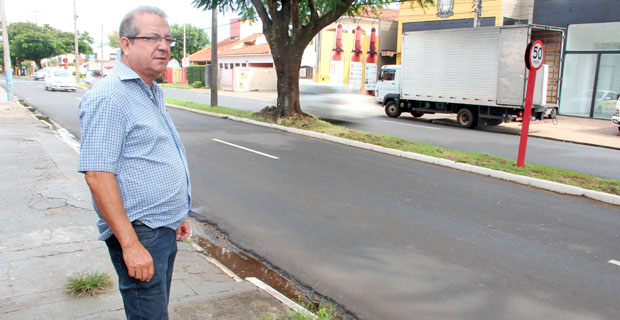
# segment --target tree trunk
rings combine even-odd
[[[292,48],[288,46],[282,46],[275,50],[280,52],[272,52],[275,67],[277,76],[277,108],[274,117],[278,118],[282,117],[309,116],[301,110],[299,99],[299,70],[304,49]]]

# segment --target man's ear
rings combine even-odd
[[[122,51],[124,55],[128,53],[129,53],[130,41],[129,39],[125,37],[121,37],[120,39],[120,43]]]

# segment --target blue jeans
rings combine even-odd
[[[140,319],[168,319],[168,305],[174,261],[177,252],[176,235],[174,230],[164,227],[152,229],[144,225],[133,225],[139,240],[151,255],[153,259],[155,272],[153,278],[147,282],[143,282],[129,276],[123,257],[122,249],[116,237],[113,236],[106,240],[111,259],[119,278],[119,287],[123,300],[127,320]]]

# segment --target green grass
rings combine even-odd
[[[326,303],[321,303],[321,304],[315,314],[317,316],[316,320],[327,320],[338,319],[340,318],[334,307]],[[292,314],[285,318],[280,318],[280,317],[273,319],[268,318],[264,318],[261,320],[314,320],[312,316],[298,312]]]
[[[505,172],[547,180],[612,194],[620,195],[620,180],[614,179],[605,179],[568,170],[559,169],[540,165],[526,163],[523,167],[517,167],[514,160],[488,154],[462,151],[440,147],[428,144],[395,137],[353,130],[341,126],[337,126],[315,118],[280,119],[276,121],[253,113],[249,111],[245,111],[223,107],[212,108],[207,105],[171,98],[165,98],[167,103],[183,106],[188,108],[252,119],[263,122],[272,123],[295,128],[322,133],[329,135],[391,148],[454,161]]]
[[[173,83],[160,83],[159,85],[163,87],[169,88],[184,89],[192,89],[194,88],[190,85],[185,85]]]
[[[101,272],[91,272],[89,273],[83,273],[69,278],[65,287],[70,294],[77,297],[88,295],[93,296],[97,294],[102,293],[107,291],[108,287],[112,285],[112,281],[110,277],[107,273]]]

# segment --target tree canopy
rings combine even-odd
[[[28,22],[19,22],[10,24],[7,28],[8,30],[12,65],[19,65],[22,61],[29,60],[35,61],[39,67],[41,59],[74,52],[74,34],[71,32],[66,32],[53,28],[46,24],[41,26]],[[93,40],[86,31],[83,33],[78,33],[78,45],[79,53],[89,54],[92,53],[92,46]]]
[[[210,43],[207,33],[200,28],[187,23],[185,29],[185,42],[187,56],[208,46]],[[183,57],[183,25],[175,24],[170,26],[171,36],[176,39],[176,44],[171,49],[171,58],[173,58],[180,62]]]
[[[119,32],[120,31],[116,30],[110,34],[108,34],[109,44],[110,47],[116,48],[120,48],[120,39]]]
[[[343,15],[353,16],[375,11],[387,4],[394,1],[384,0],[243,0],[193,0],[194,5],[205,10],[218,6],[222,11],[230,10],[241,15],[242,19],[255,19],[258,15],[263,25],[263,32],[269,44],[278,78],[277,88],[278,92],[277,108],[273,116],[278,117],[301,116],[305,115],[301,110],[299,103],[299,81],[298,77],[301,60],[304,50],[316,34]],[[424,7],[428,4],[434,4],[434,0],[412,0],[411,4],[417,3]]]

